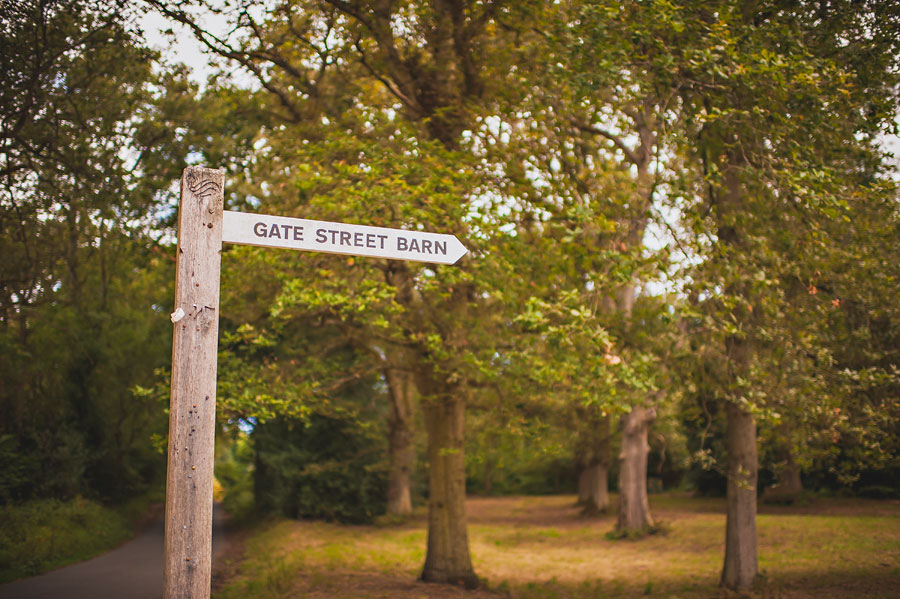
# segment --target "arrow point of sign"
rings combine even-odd
[[[454,236],[452,236],[452,241],[449,245],[449,264],[456,264],[464,255],[468,253],[468,249]]]

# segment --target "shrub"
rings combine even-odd
[[[370,522],[385,511],[386,481],[385,440],[376,430],[345,412],[327,414],[313,414],[306,423],[279,419],[256,425],[252,435],[255,452],[254,489],[257,508],[265,511],[278,511],[290,517],[315,518],[348,523]]]

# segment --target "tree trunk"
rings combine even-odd
[[[485,495],[489,496],[493,494],[493,480],[495,469],[495,460],[493,454],[489,453],[485,458],[483,466],[483,491]]]
[[[591,490],[591,474],[589,465],[584,460],[584,458],[577,458],[576,461],[579,469],[578,484],[578,497],[576,505],[581,506],[586,506],[589,502]]]
[[[465,480],[464,432],[465,401],[457,389],[453,395],[432,397],[423,402],[422,408],[428,439],[429,475],[429,512],[427,550],[425,562],[421,577],[422,581],[456,584],[471,588],[478,587],[478,579],[473,569],[469,552],[465,503],[466,495]]]
[[[392,419],[389,424],[389,454],[390,463],[388,477],[387,500],[386,510],[389,515],[398,516],[409,516],[412,512],[412,508],[410,488],[410,477],[415,457],[415,449],[412,442],[412,431],[400,421]]]
[[[608,461],[594,463],[588,466],[583,472],[585,478],[586,490],[587,494],[583,505],[582,514],[588,516],[593,516],[605,513],[609,507],[608,476],[609,466]]]
[[[736,401],[726,401],[727,428],[725,441],[727,454],[727,507],[725,556],[720,585],[733,590],[742,591],[752,588],[758,575],[756,520],[758,475],[758,457],[756,441],[756,424],[752,414],[741,407]],[[720,242],[734,251],[748,251],[741,231],[733,224],[740,222],[738,215],[743,208],[740,159],[730,156],[724,170],[725,193],[718,208],[720,224],[717,230]],[[753,353],[753,341],[751,336],[730,336],[724,341],[733,385],[736,379],[748,371]],[[744,283],[737,280],[727,288],[730,295],[751,299]],[[741,312],[736,314],[745,331],[753,331],[754,313]]]
[[[410,481],[415,459],[413,420],[414,404],[416,391],[413,376],[396,369],[386,369],[385,376],[388,384],[391,401],[391,413],[388,424],[390,465],[388,478],[387,501],[387,514],[397,516],[409,516],[412,512]]]
[[[781,473],[780,478],[781,482],[779,484],[782,490],[786,493],[795,501],[803,491],[803,485],[801,475],[801,468],[795,461],[792,453],[788,451],[786,463]]]
[[[589,516],[595,516],[606,512],[609,507],[608,478],[610,458],[610,423],[608,417],[600,417],[594,422],[587,440],[587,445],[583,460],[584,466],[579,478],[579,504],[583,506],[582,515]]]
[[[727,511],[725,557],[721,580],[721,585],[733,590],[742,591],[750,589],[756,581],[758,574],[756,520],[757,504],[757,462],[756,425],[753,415],[733,402],[728,402],[726,407],[727,421],[726,446],[728,454]]]
[[[619,502],[616,529],[617,533],[646,533],[654,524],[650,511],[647,490],[647,457],[649,452],[648,433],[650,423],[656,418],[655,408],[636,407],[622,418],[622,443],[620,455],[619,490]]]
[[[777,477],[777,483],[765,489],[763,493],[763,501],[767,503],[790,504],[794,503],[799,497],[803,490],[801,475],[801,469],[794,459],[793,455],[789,447],[784,446],[781,453],[784,459],[784,463],[776,473]],[[789,433],[786,438],[790,438]]]

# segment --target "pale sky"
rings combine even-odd
[[[192,80],[203,86],[213,70],[209,65],[209,55],[205,54],[202,46],[185,26],[169,21],[155,11],[151,11],[141,17],[138,22],[144,32],[148,45],[161,53],[163,61],[169,63],[183,63],[189,67]],[[224,19],[212,15],[206,22],[216,24],[220,30],[224,28]],[[174,38],[162,33],[170,28],[175,34]]]

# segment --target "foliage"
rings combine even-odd
[[[314,414],[305,423],[281,418],[257,424],[253,432],[253,444],[255,453],[254,476],[255,501],[259,510],[276,511],[295,518],[313,518],[350,523],[370,522],[376,516],[384,512],[386,486],[384,454],[380,434],[348,413],[336,412],[328,415]]]
[[[570,436],[554,425],[547,408],[530,404],[526,398],[520,397],[516,403],[505,401],[488,402],[486,406],[476,405],[468,412],[467,424],[466,469],[467,473],[466,486],[468,492],[480,495],[508,495],[574,492],[576,481]]]
[[[148,438],[165,430],[164,416],[153,399],[131,395],[130,388],[151,382],[153,370],[168,360],[166,308],[170,302],[171,264],[151,234],[156,210],[180,161],[176,132],[148,119],[164,120],[164,111],[151,108],[164,85],[151,72],[155,55],[140,44],[119,3],[62,0],[20,3],[11,21],[5,13],[2,57],[7,83],[2,92],[3,181],[0,190],[0,250],[4,257],[0,271],[0,345],[4,357],[0,371],[0,430],[5,458],[13,455],[23,467],[3,470],[0,501],[18,501],[34,497],[70,498],[78,494],[118,501],[142,491],[160,478],[162,461]],[[177,73],[164,79],[174,85]]]
[[[845,344],[832,336],[842,332],[841,312],[869,293],[870,278],[847,277],[849,264],[879,264],[886,245],[856,236],[855,225],[867,222],[872,211],[880,213],[888,230],[896,226],[896,193],[885,180],[871,138],[884,122],[882,85],[893,78],[889,70],[870,80],[872,72],[857,65],[858,51],[881,60],[897,50],[875,29],[846,46],[834,37],[841,21],[847,27],[861,15],[837,11],[827,27],[798,26],[808,7],[798,7],[797,12],[755,27],[740,41],[728,38],[726,54],[701,54],[697,64],[709,69],[713,63],[734,74],[727,83],[718,79],[713,87],[727,94],[727,111],[709,102],[718,96],[704,91],[702,114],[693,125],[704,140],[696,145],[701,153],[721,142],[721,136],[741,136],[736,144],[716,145],[718,157],[733,156],[735,147],[740,149],[740,178],[747,187],[738,214],[723,200],[729,166],[712,164],[710,157],[701,158],[711,194],[707,199],[718,219],[713,255],[698,270],[695,279],[708,281],[696,289],[702,297],[714,288],[726,291],[703,302],[708,310],[701,333],[707,339],[713,334],[740,339],[754,352],[749,364],[733,367],[731,393],[752,405],[764,422],[778,429],[800,459],[820,460],[832,449],[844,411],[856,412],[853,395],[841,380],[839,357]],[[881,460],[886,454],[876,451],[856,453],[860,460],[842,462],[847,482],[869,460]],[[889,365],[882,380],[887,387],[894,376]],[[723,371],[713,367],[712,378],[722,382]],[[859,440],[878,433],[856,430]],[[776,51],[771,45],[774,39],[787,39]],[[883,280],[881,291],[895,285]],[[716,39],[720,30],[709,32]]]
[[[836,357],[850,346],[839,321],[857,293],[866,296],[896,287],[883,251],[894,244],[877,233],[867,240],[856,235],[857,225],[868,230],[873,211],[881,215],[880,231],[896,228],[896,192],[887,180],[875,139],[878,131],[891,131],[896,107],[896,37],[886,33],[898,19],[895,7],[875,1],[862,10],[843,4],[826,7],[807,2],[784,7],[775,3],[610,3],[598,1],[571,4],[575,15],[558,34],[572,43],[574,85],[595,94],[598,118],[608,125],[600,134],[606,143],[627,157],[628,148],[617,135],[649,100],[653,122],[664,124],[662,176],[657,175],[654,210],[679,256],[675,280],[690,303],[678,307],[698,361],[680,360],[686,387],[708,408],[709,401],[736,401],[752,410],[761,422],[763,439],[778,437],[808,466],[832,449],[840,415],[856,411]],[[893,452],[863,451],[883,427],[860,430],[850,433],[861,441],[849,443],[876,461]],[[886,389],[895,375],[885,361],[879,379]],[[867,303],[867,310],[884,314],[879,303]],[[889,401],[879,406],[890,414]],[[851,367],[845,377],[858,377]],[[775,452],[762,458],[775,462]],[[598,133],[596,125],[581,128]]]
[[[255,515],[255,500],[253,486],[253,472],[254,452],[250,436],[238,427],[237,429],[221,431],[217,434],[215,458],[215,478],[219,485],[218,493],[214,489],[214,499],[221,502],[225,511],[239,523]]]

